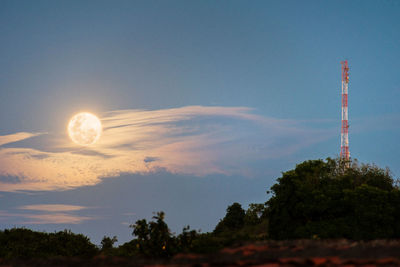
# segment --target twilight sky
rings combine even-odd
[[[304,160],[338,156],[340,150],[341,60],[348,59],[350,68],[349,99],[350,155],[362,162],[390,168],[395,179],[400,176],[400,74],[400,1],[394,1],[73,1],[14,1],[2,0],[0,6],[0,229],[23,226],[38,230],[50,231],[67,229],[87,235],[98,245],[102,237],[117,235],[121,244],[132,238],[128,225],[142,218],[150,219],[154,211],[165,210],[167,222],[173,232],[180,233],[185,224],[204,232],[211,231],[223,216],[228,205],[237,200],[246,208],[248,204],[265,202],[268,198],[266,192],[280,174]],[[97,115],[103,124],[103,134],[96,144],[86,147],[75,145],[69,138],[66,130],[69,119],[78,111],[88,111]]]

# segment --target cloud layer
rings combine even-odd
[[[18,220],[18,223],[23,225],[28,224],[79,224],[85,221],[93,219],[92,217],[85,216],[74,214],[72,213],[83,209],[87,209],[87,207],[71,205],[55,204],[38,204],[36,205],[28,205],[17,207],[17,211],[13,212],[4,211],[0,211],[0,220],[6,222],[10,220],[14,222]]]
[[[106,113],[102,115],[103,135],[97,143],[88,147],[77,147],[65,136],[56,148],[45,150],[32,147],[10,147],[10,143],[37,136],[35,133],[19,133],[0,137],[0,171],[0,191],[22,191],[63,190],[77,187],[97,184],[104,178],[116,177],[124,173],[140,173],[155,172],[161,169],[173,173],[190,174],[198,176],[218,173],[227,175],[238,174],[250,176],[263,171],[269,159],[277,159],[294,153],[300,149],[331,137],[332,131],[304,127],[296,121],[274,119],[253,114],[251,109],[244,107],[218,107],[189,106],[180,108],[157,110],[119,110]],[[264,168],[253,168],[258,163]]]
[[[21,206],[17,209],[24,210],[44,211],[47,212],[58,212],[75,211],[79,210],[86,209],[86,207],[74,205],[56,204],[38,204],[34,205],[29,205]]]

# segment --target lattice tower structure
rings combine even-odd
[[[341,143],[340,158],[346,162],[345,166],[346,165],[348,168],[349,164],[350,157],[349,146],[349,138],[348,134],[349,134],[348,111],[348,90],[349,76],[349,72],[348,61],[346,60],[341,62],[342,72],[342,111],[341,134]]]

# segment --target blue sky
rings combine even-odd
[[[167,222],[174,232],[180,232],[183,226],[190,224],[193,228],[209,232],[224,215],[226,206],[237,200],[246,207],[249,203],[266,201],[268,197],[265,192],[280,174],[304,160],[338,156],[340,149],[340,60],[349,59],[350,73],[349,95],[350,147],[351,156],[363,162],[391,168],[395,179],[399,177],[400,89],[400,18],[400,2],[394,1],[1,1],[0,6],[0,194],[0,227],[25,226],[40,230],[52,231],[66,228],[89,235],[98,244],[103,235],[117,235],[121,242],[130,240],[130,230],[126,225],[142,218],[150,218],[153,211],[165,210]],[[131,126],[106,130],[97,147],[83,149],[72,146],[66,134],[66,126],[70,117],[82,109],[97,114],[105,126],[118,127],[129,121]]]

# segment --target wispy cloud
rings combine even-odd
[[[8,218],[12,219],[12,222],[23,225],[32,224],[79,224],[85,221],[93,219],[92,217],[77,215],[70,214],[66,213],[53,213],[49,214],[47,213],[43,214],[21,213],[11,213],[3,211],[0,211],[0,219],[4,220]]]
[[[43,134],[41,133],[34,133],[22,132],[18,132],[20,133],[10,134],[11,135],[0,136],[0,146],[11,143],[17,142],[30,138]]]
[[[54,204],[38,204],[36,205],[26,205],[18,207],[18,209],[25,210],[32,210],[41,211],[54,212],[73,211],[77,211],[79,210],[86,209],[86,207],[74,205]]]
[[[180,108],[157,110],[121,110],[104,113],[101,119],[104,128],[101,139],[94,145],[83,148],[76,146],[66,139],[52,152],[40,150],[36,148],[0,148],[0,191],[17,191],[62,190],[99,183],[102,178],[116,177],[124,173],[140,173],[155,172],[161,169],[174,173],[190,174],[200,176],[214,173],[252,175],[259,170],[252,167],[255,162],[264,162],[267,169],[268,159],[276,159],[292,154],[301,149],[336,135],[336,131],[306,127],[299,121],[275,119],[253,114],[252,109],[244,107],[217,107],[190,106]]]
[[[73,213],[80,210],[87,209],[87,207],[72,205],[56,204],[37,204],[35,205],[26,205],[17,207],[14,212],[6,211],[0,211],[0,220],[7,220],[11,219],[13,222],[17,222],[19,224],[79,224],[85,221],[93,219],[93,218],[89,216],[84,216]]]
[[[28,224],[79,224],[85,221],[93,219],[90,217],[77,215],[73,215],[64,213],[55,213],[53,214],[30,214],[23,216],[27,219],[31,219],[23,222],[23,223]]]

